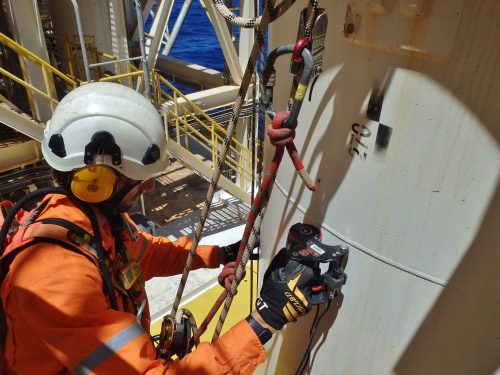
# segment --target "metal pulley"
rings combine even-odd
[[[171,315],[165,315],[163,319],[159,339],[159,343],[157,347],[157,358],[167,359],[168,360],[175,356],[182,358],[191,351],[194,344],[191,334],[193,330],[193,325],[188,317],[183,314],[181,309],[176,319]]]

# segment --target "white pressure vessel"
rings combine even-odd
[[[261,244],[264,254],[260,270],[265,270],[272,255],[284,246],[289,227],[299,221],[321,226],[325,243],[333,245],[346,244],[350,250],[341,309],[332,308],[322,321],[316,335],[307,374],[472,374],[500,374],[500,190],[500,2],[496,0],[320,0],[319,5],[327,10],[328,23],[323,60],[323,72],[315,84],[310,102],[308,91],[299,116],[296,145],[311,176],[321,182],[316,192],[309,192],[297,176],[287,155],[283,158],[261,230]],[[288,325],[266,345],[267,362],[257,369],[257,374],[293,375],[306,347],[314,312],[294,323]],[[270,25],[270,49],[295,42],[300,11],[309,3],[303,0],[295,3],[286,14]],[[278,58],[274,105],[277,110],[284,110],[291,86],[288,56]],[[273,149],[266,138],[266,159],[271,159]]]

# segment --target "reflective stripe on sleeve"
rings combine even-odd
[[[73,369],[73,373],[79,375],[84,375],[88,374],[100,364],[118,351],[132,340],[144,333],[144,331],[138,323],[134,323],[118,333],[105,343],[99,347],[85,358]]]

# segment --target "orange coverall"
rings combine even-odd
[[[103,281],[98,267],[81,254],[52,243],[38,243],[30,246],[15,256],[1,289],[1,296],[8,326],[5,353],[7,363],[14,374],[131,374],[251,374],[265,358],[264,349],[253,330],[246,321],[240,322],[212,344],[201,343],[194,352],[177,361],[165,361],[157,358],[148,334],[137,321],[133,313],[113,310],[103,289]],[[185,237],[173,243],[163,237],[155,237],[140,231],[134,240],[127,236],[125,243],[140,266],[145,280],[158,276],[168,276],[182,273],[192,241]],[[38,218],[62,218],[68,220],[92,233],[90,221],[67,197],[54,194]],[[217,246],[199,246],[194,262],[194,268],[207,267],[214,268],[219,266],[219,252]],[[98,215],[103,239],[103,244],[112,262],[116,255],[114,244],[107,221]],[[122,309],[121,299],[117,294],[117,299]],[[149,323],[149,310],[145,320]],[[96,257],[89,252],[92,259]]]

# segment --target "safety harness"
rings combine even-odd
[[[9,271],[10,265],[18,254],[34,245],[41,243],[51,243],[83,256],[100,269],[103,280],[103,291],[108,297],[113,308],[119,310],[115,294],[115,290],[121,295],[123,311],[130,311],[130,301],[132,301],[139,321],[145,328],[149,328],[149,321],[142,321],[143,312],[147,309],[144,282],[139,266],[133,259],[129,251],[124,244],[123,231],[128,230],[132,239],[137,235],[134,227],[121,225],[125,220],[111,219],[106,215],[112,229],[112,234],[115,240],[116,257],[111,264],[102,247],[102,240],[97,219],[91,210],[84,209],[92,224],[94,235],[70,221],[60,218],[39,218],[44,211],[54,194],[62,194],[68,196],[76,205],[81,207],[82,203],[65,190],[60,188],[50,188],[39,190],[24,197],[15,205],[8,201],[0,202],[0,207],[10,208],[8,215],[4,218],[3,214],[0,210],[0,223],[2,227],[0,233],[0,286],[2,285]],[[0,368],[7,332],[6,319],[2,304],[0,299]],[[42,195],[42,201],[31,211],[26,211],[22,207]]]

